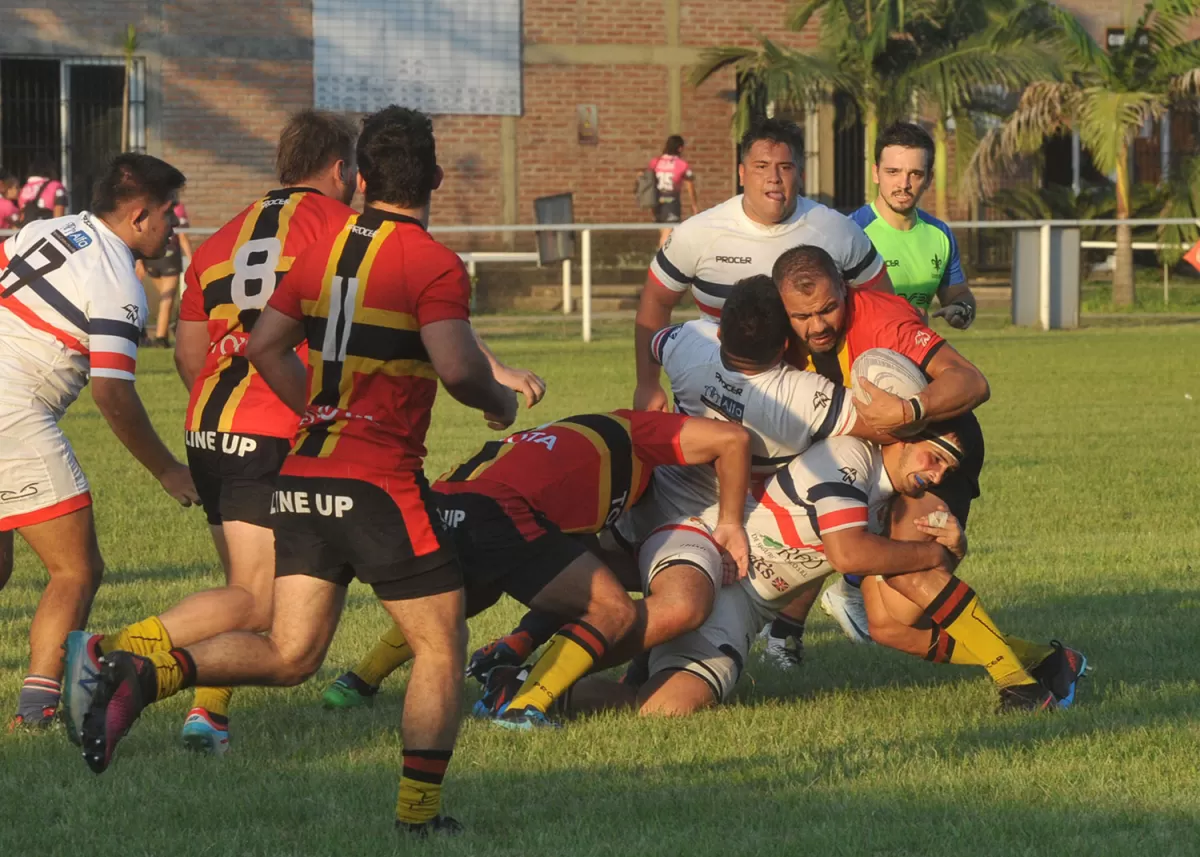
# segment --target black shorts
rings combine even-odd
[[[148,275],[157,278],[177,276],[182,272],[182,255],[180,251],[175,250],[158,259],[149,259],[143,260],[143,265]]]
[[[267,528],[271,528],[270,507],[276,478],[291,445],[288,439],[265,436],[202,431],[185,433],[188,465],[209,524],[217,527],[225,521],[240,521]]]
[[[972,501],[980,495],[979,481],[985,455],[984,439],[977,419],[972,412],[955,419],[963,425],[961,432],[967,436],[960,438],[969,452],[963,462],[945,478],[942,483],[930,489],[930,493],[942,500],[962,526],[966,527]]]
[[[326,477],[280,475],[271,507],[276,547],[276,576],[305,575],[346,587],[355,578],[371,586],[382,601],[405,600],[435,595],[461,588],[463,580],[456,554],[441,526],[423,474],[397,474],[390,491],[363,480]]]
[[[434,491],[435,502],[462,564],[469,605],[493,603],[499,592],[504,592],[527,606],[540,591],[587,550],[582,541],[566,534],[523,499],[515,496],[501,501],[479,493],[445,493]]]
[[[659,223],[680,223],[682,219],[681,197],[659,197],[658,203],[655,209],[655,221]]]

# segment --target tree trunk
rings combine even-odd
[[[935,214],[939,219],[948,220],[948,195],[947,135],[946,120],[939,110],[939,114],[934,126],[933,136],[935,149],[933,166],[935,189]]]
[[[1132,241],[1132,226],[1116,226],[1116,237],[1115,266],[1113,275],[1112,302],[1115,307],[1131,307],[1135,301],[1135,294]],[[1130,191],[1130,179],[1128,157],[1128,141],[1123,141],[1118,153],[1116,168],[1116,211],[1117,219],[1127,219],[1130,215],[1129,195]]]
[[[872,173],[872,166],[874,162],[874,152],[878,131],[878,115],[874,104],[867,104],[864,113],[864,169],[865,173],[864,190],[865,197],[864,203],[868,204],[874,201],[877,191],[877,186],[874,181]]]

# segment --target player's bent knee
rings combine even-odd
[[[686,716],[716,705],[718,698],[711,686],[695,675],[683,670],[672,670],[652,677],[639,695],[638,715],[668,717]]]

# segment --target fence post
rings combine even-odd
[[[585,228],[582,232],[581,257],[581,293],[582,338],[585,343],[592,340],[591,320],[591,296],[592,280],[591,257],[591,230]]]
[[[571,263],[569,258],[562,260],[562,295],[563,315],[570,315],[572,307],[571,284]]]
[[[1040,227],[1039,270],[1039,320],[1044,330],[1049,330],[1051,325],[1051,227],[1049,223],[1043,223]]]
[[[1168,265],[1164,263],[1163,268],[1163,289],[1164,307],[1169,306],[1169,270]]]

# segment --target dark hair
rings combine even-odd
[[[433,188],[437,166],[432,120],[419,111],[392,105],[365,118],[357,147],[358,166],[366,185],[365,202],[379,201],[405,208],[417,208],[428,203]]]
[[[935,148],[933,139],[925,129],[913,123],[897,122],[888,127],[881,132],[876,140],[874,156],[876,165],[878,165],[883,149],[889,146],[898,146],[906,148],[917,148],[925,150],[927,156],[926,165],[927,169],[932,163],[935,155]]]
[[[679,155],[685,144],[684,139],[679,135],[672,135],[667,138],[664,148],[664,154],[675,156]]]
[[[780,255],[773,266],[772,275],[775,284],[780,288],[790,288],[805,294],[811,294],[820,280],[829,279],[839,286],[843,283],[842,273],[829,253],[822,248],[814,245],[800,245],[786,251]]]
[[[984,440],[979,422],[972,413],[968,412],[945,420],[927,425],[914,439],[915,441],[928,440],[936,442],[940,439],[939,445],[957,459],[960,465],[967,460],[982,460],[984,453]],[[954,435],[956,442],[951,442],[948,435]]]
[[[17,178],[14,174],[2,166],[0,166],[0,185],[8,186],[16,182]]]
[[[351,122],[345,118],[329,112],[306,109],[291,115],[281,132],[276,155],[276,169],[279,180],[284,186],[293,186],[313,177],[338,160],[353,162],[356,132]]]
[[[37,153],[30,162],[28,175],[31,177],[39,177],[56,180],[59,178],[58,166],[54,158],[45,153]]]
[[[739,160],[744,162],[754,143],[765,140],[775,143],[785,143],[790,147],[794,158],[799,159],[803,153],[803,139],[802,132],[798,125],[790,121],[772,118],[756,122],[742,137],[739,146]]]
[[[126,152],[117,156],[110,162],[106,172],[95,182],[90,210],[97,215],[113,214],[123,203],[143,197],[154,206],[165,204],[186,182],[185,176],[177,169],[164,161],[150,155]]]
[[[776,359],[786,343],[790,332],[790,322],[778,290],[770,276],[756,275],[737,281],[724,304],[720,321],[721,343],[722,349],[731,356],[759,364],[766,364]]]

